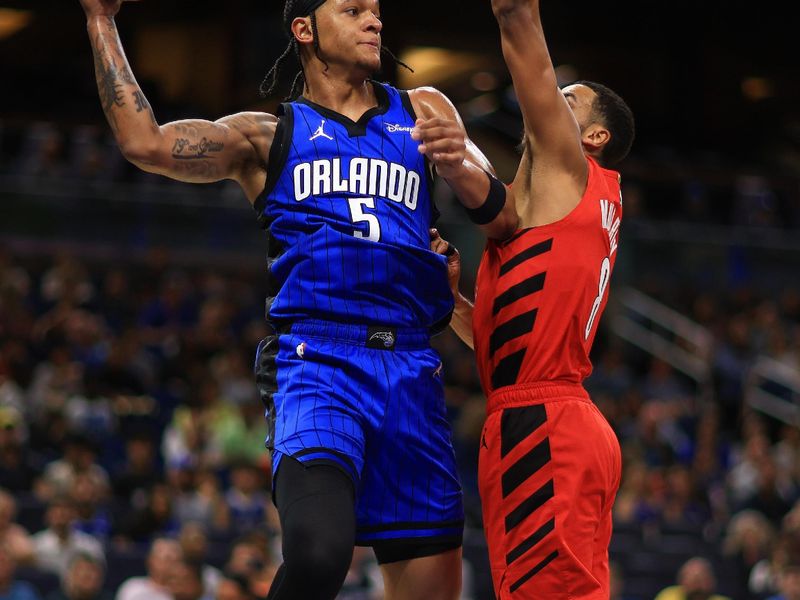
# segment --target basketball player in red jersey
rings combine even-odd
[[[474,307],[458,293],[459,255],[448,251],[456,309],[451,325],[464,341],[475,348],[482,385],[488,398],[487,417],[480,446],[479,483],[494,586],[498,599],[607,599],[609,595],[608,547],[612,530],[611,511],[621,474],[621,452],[614,433],[581,384],[591,371],[589,352],[606,302],[610,277],[616,258],[622,210],[619,173],[605,168],[626,157],[635,133],[631,111],[618,95],[602,85],[583,81],[560,90],[545,42],[537,0],[492,0],[493,11],[500,27],[503,52],[519,99],[525,126],[523,155],[511,190],[521,225],[507,241],[488,241],[479,269]],[[434,235],[433,249],[443,253],[449,245]]]

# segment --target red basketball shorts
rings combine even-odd
[[[617,438],[606,420],[580,385],[525,384],[499,390],[490,396],[479,457],[479,484],[494,587],[498,600],[607,600],[610,594],[608,548],[612,530],[612,507],[621,477],[621,453]]]

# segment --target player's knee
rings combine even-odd
[[[306,578],[310,588],[319,589],[339,588],[344,580],[351,563],[353,551],[352,536],[343,535],[339,537],[336,532],[306,531],[299,531],[295,528],[284,533],[284,560],[287,570]],[[307,529],[301,525],[299,529]]]

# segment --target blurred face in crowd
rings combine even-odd
[[[151,441],[139,438],[128,440],[127,447],[128,461],[135,471],[145,471],[152,468],[154,456],[154,447]]]
[[[704,600],[712,595],[716,583],[709,563],[705,559],[696,558],[689,561],[681,568],[678,579],[678,583],[684,590],[687,600]]]
[[[52,503],[47,510],[46,517],[49,527],[58,533],[63,534],[69,531],[70,526],[76,517],[75,509],[72,503],[66,500],[59,500]]]
[[[779,580],[779,587],[783,600],[800,600],[800,566],[796,566],[792,566],[784,569],[781,574]]]
[[[266,564],[266,555],[259,547],[249,542],[244,542],[236,544],[232,550],[231,557],[228,567],[231,572],[244,575],[249,575],[254,573],[263,569]]]
[[[166,585],[169,577],[173,571],[175,566],[181,559],[181,550],[177,541],[165,539],[158,539],[153,544],[147,562],[148,574],[151,579],[160,585]]]
[[[103,570],[101,566],[94,561],[80,558],[74,560],[67,574],[64,587],[67,594],[70,600],[91,600],[98,596],[101,591],[103,583]]]
[[[207,538],[205,533],[201,526],[197,523],[187,523],[181,530],[179,540],[183,555],[187,559],[197,561],[202,561],[205,556],[207,547]]]
[[[239,466],[233,471],[231,480],[234,487],[246,494],[252,494],[258,490],[260,483],[260,475],[258,471],[255,467],[247,466]]]
[[[203,585],[200,571],[180,559],[174,565],[168,580],[168,588],[174,600],[197,600],[203,596]]]

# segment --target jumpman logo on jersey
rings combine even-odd
[[[325,119],[323,119],[317,129],[314,133],[309,139],[310,142],[320,137],[323,137],[329,140],[333,141],[334,138],[325,133],[324,130]]]

